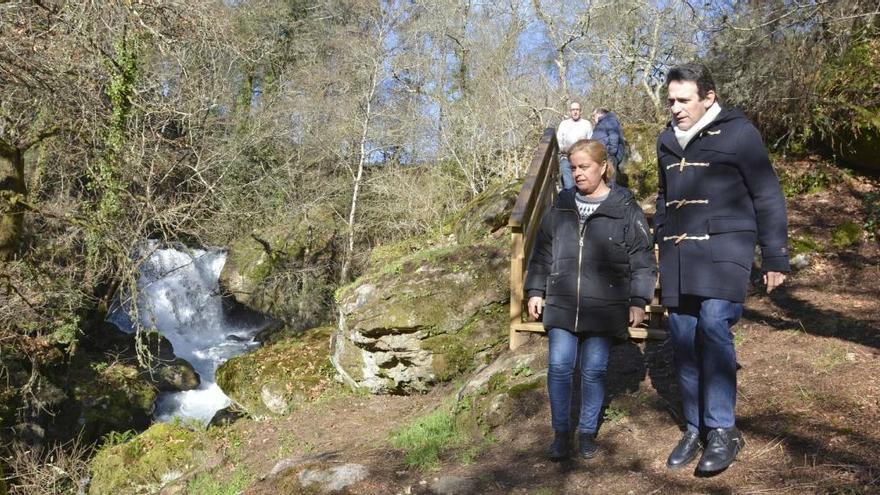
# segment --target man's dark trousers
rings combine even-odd
[[[683,410],[689,431],[700,433],[717,428],[731,428],[735,425],[736,379],[736,357],[731,327],[741,318],[744,304],[725,300],[682,295],[678,307],[669,308],[668,326],[674,349],[679,385],[682,396]]]

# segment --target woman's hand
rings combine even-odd
[[[638,306],[631,306],[629,309],[629,323],[631,327],[635,327],[641,324],[645,317],[645,308]]]
[[[530,317],[534,320],[538,320],[542,314],[544,303],[544,299],[538,296],[534,296],[529,298],[528,303],[528,313]]]

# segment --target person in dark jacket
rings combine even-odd
[[[604,401],[606,372],[610,347],[613,341],[628,339],[628,325],[639,325],[644,318],[646,305],[652,297],[656,278],[656,265],[650,238],[643,213],[631,193],[623,188],[610,189],[607,182],[614,174],[603,145],[595,140],[582,140],[572,145],[569,157],[576,187],[561,191],[554,205],[544,216],[530,258],[525,288],[529,296],[528,309],[532,319],[543,315],[543,323],[549,337],[548,389],[550,397],[552,426],[555,433],[550,455],[553,460],[567,458],[572,431],[570,420],[573,372],[578,351],[581,355],[581,404],[578,431],[580,456],[592,458],[599,451],[595,439],[600,411]]]
[[[681,468],[693,461],[705,444],[697,469],[701,473],[717,473],[729,467],[745,443],[735,424],[736,380],[736,358],[731,328],[742,314],[756,242],[761,246],[764,277],[768,293],[781,284],[789,270],[786,207],[781,189],[758,130],[740,110],[720,108],[708,69],[696,63],[673,68],[667,76],[668,102],[673,122],[658,136],[659,189],[655,219],[655,235],[659,247],[661,300],[668,310],[668,328],[673,346],[687,429],[667,459],[668,468]]]
[[[624,148],[623,131],[619,120],[615,114],[608,109],[603,107],[599,107],[594,110],[592,114],[592,119],[595,123],[591,138],[600,142],[606,146],[609,157],[613,159],[616,173],[619,175],[620,171],[620,164],[623,158],[625,152]]]

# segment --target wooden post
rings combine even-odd
[[[509,349],[514,350],[528,340],[527,336],[520,333],[516,330],[516,325],[522,322],[522,307],[524,296],[523,290],[524,264],[524,249],[523,236],[522,232],[515,229],[512,234],[510,289],[511,293],[510,306],[510,338]]]

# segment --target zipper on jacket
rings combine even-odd
[[[584,236],[586,231],[588,218],[584,222],[584,226],[580,233],[579,242],[579,248],[577,270],[576,300],[576,314],[573,332],[578,332],[579,310],[581,299],[580,301],[581,278],[581,269],[584,240]]]

